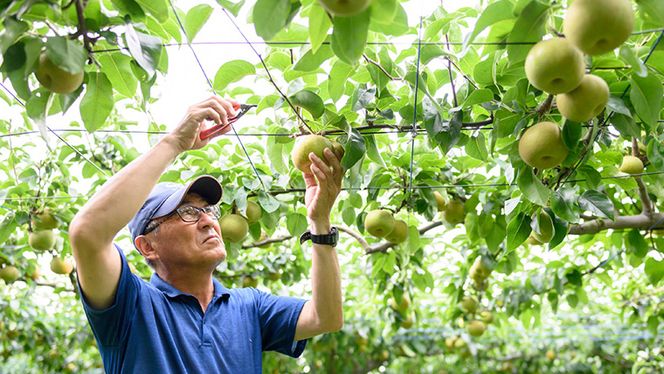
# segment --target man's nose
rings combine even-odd
[[[214,217],[209,214],[205,213],[201,213],[201,215],[198,222],[199,226],[203,228],[214,225],[215,220]]]

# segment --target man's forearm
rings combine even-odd
[[[140,208],[159,179],[161,175],[179,153],[175,145],[169,142],[167,138],[163,138],[160,142],[140,157],[133,161],[109,180],[81,210],[72,221],[71,230],[80,235],[93,235],[98,242],[110,242],[120,230],[124,227]]]
[[[311,270],[313,300],[315,311],[321,326],[331,331],[339,330],[343,324],[342,294],[341,291],[340,270],[336,251],[332,246],[315,244],[314,243],[312,257],[312,272]],[[312,228],[313,233],[320,234],[329,232],[330,224],[319,224]]]

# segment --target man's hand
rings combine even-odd
[[[185,116],[173,131],[164,138],[174,145],[179,152],[183,152],[192,149],[197,149],[202,147],[208,143],[210,139],[201,140],[199,136],[200,131],[206,129],[205,120],[212,121],[218,124],[228,125],[228,119],[236,115],[233,105],[240,105],[236,101],[232,100],[223,99],[217,96],[213,96],[208,99],[192,106],[188,110]]]
[[[330,148],[326,148],[323,153],[327,163],[322,160],[313,153],[310,153],[309,157],[312,163],[311,168],[311,173],[303,173],[304,180],[306,185],[305,202],[311,227],[312,233],[316,235],[328,234],[330,229],[330,212],[340,191],[344,172],[339,160]]]

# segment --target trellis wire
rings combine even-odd
[[[259,45],[310,45],[311,43],[307,41],[265,41],[261,40],[255,41],[217,41],[191,42],[190,45],[246,45],[250,44]],[[501,42],[473,42],[466,44],[463,42],[451,41],[449,42],[421,42],[421,45],[446,45],[446,44],[458,46],[468,45],[483,46],[498,46],[521,45],[533,45],[537,42],[529,41]],[[412,45],[412,42],[401,42],[395,41],[391,42],[386,41],[382,42],[367,42],[366,45]],[[664,31],[664,28],[656,28],[637,31],[630,35],[639,35]],[[113,52],[128,49],[123,47],[94,50],[91,53],[102,53]],[[180,47],[187,43],[163,43],[162,46],[167,47]],[[326,45],[332,44],[324,40],[321,44]]]
[[[44,126],[52,133],[61,141],[75,152],[80,156],[87,162],[90,164],[104,175],[108,177],[108,174],[79,151],[60,136],[48,126]],[[16,102],[20,105],[25,108],[26,107],[24,103],[10,90],[0,82],[0,86],[10,95],[11,95]]]
[[[413,175],[414,163],[414,157],[415,139],[417,135],[417,106],[419,89],[420,71],[421,47],[421,37],[423,21],[422,16],[420,16],[418,35],[418,40],[417,57],[416,68],[414,101],[413,122],[411,134],[410,164],[409,177],[409,208],[411,208],[412,198]]]

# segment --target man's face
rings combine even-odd
[[[218,221],[208,214],[202,213],[198,222],[185,222],[174,212],[159,225],[159,229],[147,234],[159,256],[159,261],[167,267],[174,266],[209,267],[214,268],[226,258],[226,251],[222,240]],[[193,193],[186,195],[179,207],[187,205],[202,208],[209,204],[198,195]]]

